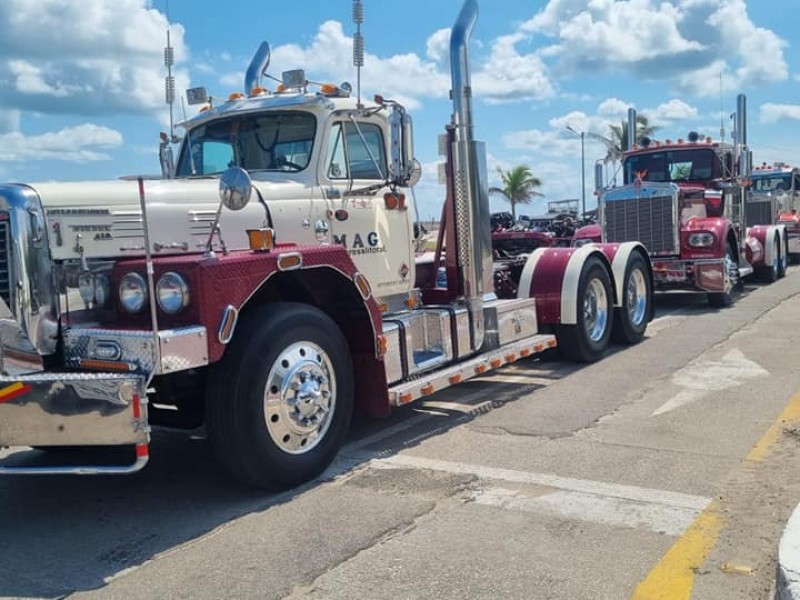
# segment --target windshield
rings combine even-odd
[[[249,171],[302,171],[309,165],[316,127],[316,119],[312,114],[299,111],[284,111],[232,117],[198,126],[187,133],[186,142],[182,147],[176,171],[176,177],[198,176],[219,174],[231,166],[239,166]]]
[[[753,189],[762,192],[772,192],[787,191],[791,189],[791,173],[780,173],[767,176],[753,176]]]
[[[710,149],[695,149],[691,150],[666,151],[643,154],[628,157],[625,162],[625,183],[633,183],[639,173],[644,181],[663,182],[698,180],[708,180],[715,177],[715,164],[718,160],[715,152]]]

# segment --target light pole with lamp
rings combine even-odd
[[[572,133],[580,137],[581,143],[581,203],[582,211],[580,219],[582,222],[585,217],[586,213],[585,183],[585,132],[583,131],[578,132],[567,124],[566,129]]]

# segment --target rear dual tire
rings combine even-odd
[[[590,256],[582,267],[577,290],[577,306],[576,325],[559,325],[557,332],[558,345],[562,356],[575,362],[594,362],[600,359],[607,349],[611,336],[613,316],[613,299],[610,276],[606,266],[597,256]]]

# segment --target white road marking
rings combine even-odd
[[[531,484],[598,497],[614,498],[694,511],[701,511],[711,502],[710,498],[691,495],[676,492],[603,482],[560,477],[554,475],[506,469],[457,462],[438,460],[401,454],[381,459],[373,459],[370,464],[375,468],[404,468],[425,469],[457,474],[474,475],[482,479]]]
[[[476,491],[470,499],[479,504],[504,509],[551,515],[600,524],[637,529],[642,529],[674,536],[681,535],[701,511],[696,509],[682,508],[651,503],[570,491],[559,491],[537,496],[532,496],[516,491],[500,488],[491,488]]]
[[[720,391],[740,386],[748,380],[770,374],[754,361],[748,360],[740,350],[734,349],[729,352],[718,361],[701,361],[693,363],[674,373],[671,380],[674,384],[683,388],[680,392],[653,412],[650,416],[657,416],[696,401],[706,396],[709,392]]]

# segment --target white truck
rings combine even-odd
[[[316,477],[331,462],[344,440],[354,409],[375,417],[498,367],[559,346],[564,357],[585,362],[600,359],[612,337],[630,345],[642,339],[652,314],[652,272],[646,249],[637,242],[542,250],[494,263],[491,250],[485,150],[473,137],[468,41],[477,16],[477,0],[466,0],[451,35],[453,116],[442,145],[446,156],[447,192],[437,250],[420,262],[415,254],[412,186],[420,175],[414,156],[411,119],[400,104],[379,96],[369,103],[352,97],[349,84],[312,86],[301,71],[285,72],[280,86],[270,92],[260,81],[268,68],[269,47],[263,43],[248,71],[243,92],[203,109],[186,123],[172,179],[82,183],[12,184],[0,185],[0,445],[13,449],[0,466],[1,474],[130,473],[142,468],[149,458],[151,425],[205,429],[219,460],[238,480],[267,489],[289,488]],[[130,460],[101,461],[94,451],[86,462],[45,459],[64,447],[130,447]]]

